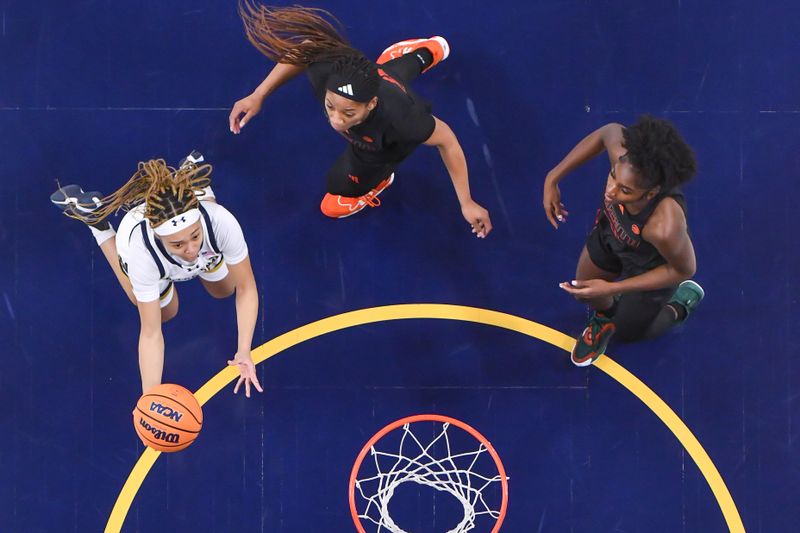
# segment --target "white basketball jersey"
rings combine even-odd
[[[116,236],[117,248],[123,268],[130,279],[135,297],[138,301],[147,302],[159,299],[161,287],[164,281],[186,281],[199,276],[206,277],[220,269],[224,263],[237,264],[247,257],[248,251],[240,225],[233,215],[224,207],[213,202],[202,201],[198,203],[202,215],[200,220],[203,231],[203,242],[196,261],[189,263],[170,254],[155,235],[149,223],[144,217],[144,203],[130,211],[123,217]]]

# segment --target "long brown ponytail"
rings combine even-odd
[[[348,53],[354,50],[344,37],[342,24],[329,12],[323,9],[298,6],[286,7],[267,6],[254,3],[250,0],[239,0],[239,14],[242,19],[248,40],[263,54],[272,61],[299,66],[307,65],[323,56],[338,50]]]

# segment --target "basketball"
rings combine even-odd
[[[203,416],[201,407],[192,393],[184,387],[174,384],[161,384],[152,388],[140,397],[134,410],[133,415],[135,429],[142,442],[147,446],[161,452],[173,452],[182,450],[189,446],[196,438],[202,427]]]

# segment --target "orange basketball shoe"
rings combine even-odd
[[[381,65],[389,61],[410,53],[422,47],[427,48],[433,56],[433,62],[422,70],[423,73],[447,58],[450,52],[450,47],[445,38],[438,36],[434,36],[427,39],[415,39],[403,41],[394,44],[385,49],[378,59],[376,64]]]
[[[357,197],[349,197],[327,193],[323,198],[320,207],[322,213],[329,217],[336,218],[346,218],[362,210],[367,206],[374,207],[378,207],[381,203],[378,195],[391,185],[394,179],[394,172],[389,177],[382,181],[374,188],[364,195]]]

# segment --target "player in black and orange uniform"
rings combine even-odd
[[[588,366],[604,352],[612,335],[622,340],[631,341],[658,336],[677,323],[683,322],[704,297],[703,289],[691,279],[696,270],[696,257],[688,232],[685,199],[679,187],[691,179],[696,169],[694,153],[670,122],[644,115],[635,125],[627,128],[619,124],[607,124],[586,137],[547,175],[544,186],[543,205],[550,223],[556,228],[565,221],[568,214],[561,201],[558,185],[562,178],[588,160],[606,151],[611,163],[602,204],[594,226],[580,255],[575,279],[559,286],[593,308],[589,321],[572,352],[571,361],[578,366]]]
[[[464,216],[478,237],[486,237],[492,228],[488,212],[471,198],[465,157],[456,137],[448,125],[431,114],[430,106],[407,86],[412,80],[448,57],[449,45],[443,37],[436,37],[399,42],[386,49],[377,60],[377,65],[349,45],[329,19],[338,24],[337,20],[325,10],[300,7],[277,8],[257,5],[244,1],[239,6],[248,39],[263,54],[277,63],[262,83],[248,96],[236,102],[229,116],[230,130],[237,135],[248,121],[259,112],[264,101],[274,90],[302,72],[307,72],[315,93],[332,128],[351,143],[328,172],[326,193],[320,207],[325,215],[336,218],[347,217],[365,208],[381,205],[378,195],[392,183],[396,167],[421,144],[437,147],[451,178]]]

